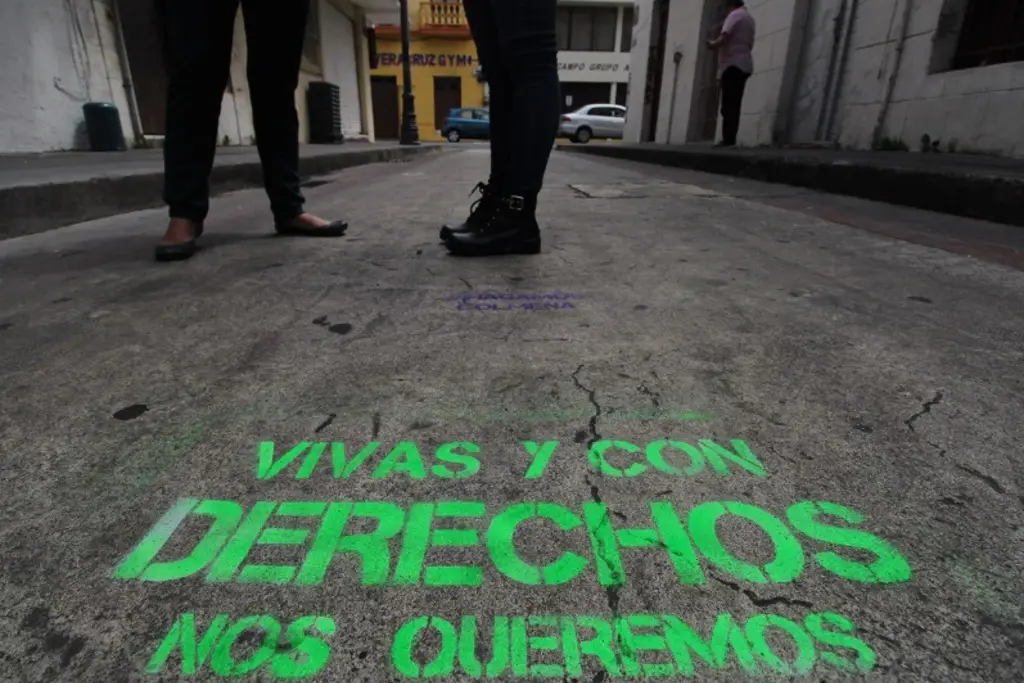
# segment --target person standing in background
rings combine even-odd
[[[720,83],[720,96],[723,134],[722,139],[716,146],[723,147],[735,146],[738,131],[745,85],[753,70],[752,50],[755,39],[755,22],[742,0],[726,0],[730,11],[717,38],[708,41],[708,48],[718,51],[718,76]]]
[[[340,236],[348,226],[343,221],[329,222],[305,212],[298,171],[299,124],[293,96],[297,87],[310,0],[157,0],[163,20],[165,61],[169,75],[164,153],[165,171],[164,200],[169,205],[170,223],[154,254],[158,261],[176,261],[192,257],[209,208],[209,179],[216,150],[221,103],[228,82],[236,13],[241,2],[248,50],[247,73],[258,152],[277,233],[300,236]]]
[[[491,163],[489,181],[478,185],[481,195],[463,224],[442,227],[441,238],[452,255],[481,256],[513,253],[534,254],[540,252],[540,231],[535,215],[537,201],[558,129],[561,110],[557,58],[556,21],[556,0],[462,0],[476,47],[479,60],[490,89],[490,129]]]

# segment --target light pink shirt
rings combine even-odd
[[[722,32],[729,34],[729,40],[719,47],[718,56],[718,73],[719,77],[731,66],[735,66],[742,71],[749,74],[753,72],[752,50],[755,38],[755,21],[744,5],[730,12],[723,25]]]

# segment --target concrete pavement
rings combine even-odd
[[[807,188],[960,216],[1024,227],[1024,160],[973,154],[890,152],[808,148],[715,148],[708,144],[667,145],[661,144],[598,144],[585,145],[559,144],[560,150],[685,168]]]
[[[161,210],[139,212],[0,242],[0,549],[0,681],[76,682],[262,680],[369,681],[549,678],[594,683],[641,677],[719,681],[774,680],[1016,683],[1024,666],[1024,478],[1021,474],[1024,273],[988,259],[972,236],[1015,249],[1000,227],[962,222],[961,249],[939,249],[879,234],[870,208],[802,194],[785,206],[761,184],[728,185],[701,174],[555,154],[540,216],[547,240],[540,256],[476,260],[449,258],[435,241],[440,222],[462,216],[466,191],[487,172],[486,147],[453,148],[412,162],[348,169],[309,189],[310,210],[351,221],[349,237],[334,241],[273,238],[261,191],[236,192],[215,201],[204,249],[189,263],[160,265],[149,261]],[[868,216],[839,223],[815,214]],[[906,226],[929,216],[902,214]]]

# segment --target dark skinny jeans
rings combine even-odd
[[[159,0],[165,21],[165,57],[169,79],[164,153],[165,165],[165,199],[172,217],[202,222],[209,208],[209,179],[215,155],[220,109],[229,76],[236,13],[241,3],[248,49],[247,74],[257,146],[262,166],[264,183],[275,219],[284,222],[304,212],[298,169],[299,147],[299,125],[294,99],[298,78],[310,0]]]
[[[535,196],[540,190],[559,124],[560,114],[560,90],[558,78],[556,28],[556,0],[462,0],[476,45],[479,60],[490,87],[491,163],[490,186],[503,195]]]

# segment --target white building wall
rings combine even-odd
[[[943,145],[954,140],[961,151],[986,151],[1024,157],[1024,62],[1019,62],[930,74],[943,0],[866,0],[858,13],[840,108],[838,141],[845,146],[869,147],[885,98],[886,85],[897,66],[897,50],[905,1],[914,3],[891,100],[881,128],[881,135],[902,140],[913,149],[917,149],[922,135],[941,140]]]
[[[119,109],[126,138],[131,139],[132,129],[116,47],[114,25],[106,0],[1,0],[0,5],[0,112],[0,152],[27,152],[82,148],[86,146],[82,105],[90,101],[113,102]]]
[[[1024,63],[1020,62],[955,71],[937,71],[937,52],[950,37],[939,32],[940,16],[949,5],[964,0],[747,0],[758,27],[754,54],[755,72],[747,83],[739,135],[739,144],[754,145],[788,142],[828,141],[855,148],[870,148],[876,134],[902,140],[914,150],[924,134],[945,144],[954,141],[958,150],[1024,155]],[[701,16],[709,0],[671,0],[658,122],[658,142],[683,143],[689,139],[699,71],[697,57],[708,36],[701,32]],[[638,42],[631,58],[636,73],[647,60],[647,51]],[[683,52],[673,97],[674,66],[672,52]],[[907,1],[913,3],[904,38],[903,21]],[[630,140],[639,139],[636,122],[627,123]],[[640,100],[636,93],[630,101],[634,107]]]
[[[634,22],[629,60],[630,69],[627,83],[628,93],[626,102],[627,110],[624,138],[626,142],[640,143],[646,131],[644,123],[646,104],[646,83],[648,71],[648,54],[650,49],[653,11],[653,0],[638,0],[634,5]]]
[[[343,134],[347,138],[359,135],[363,130],[357,62],[355,27],[353,19],[324,0],[320,0],[321,6],[321,43],[323,52],[324,80],[339,85]]]
[[[118,34],[111,0],[0,0],[0,135],[0,153],[35,152],[88,148],[82,105],[89,101],[112,102],[118,109],[127,144],[131,146],[135,135],[118,45]],[[358,39],[354,21],[325,0],[321,0],[321,34],[325,79],[342,85],[344,134],[354,136],[363,132],[363,103],[360,95],[357,45],[365,49]],[[241,11],[235,24],[229,88],[223,96],[218,131],[218,143],[253,144],[255,137],[246,76],[247,48]],[[307,139],[305,89],[311,77],[304,73],[295,95],[300,115],[301,139]],[[353,8],[350,3],[334,0],[335,4]]]
[[[743,102],[738,143],[744,145],[770,144],[778,138],[777,127],[786,115],[788,103],[783,97],[790,85],[787,81],[791,76],[787,72],[787,67],[791,68],[802,37],[799,31],[803,21],[801,14],[807,6],[799,0],[753,0],[746,5],[756,21],[757,30],[753,56],[755,71],[748,81]]]
[[[698,72],[702,63],[702,52],[707,53],[705,43],[708,37],[701,32],[705,8],[703,0],[671,0],[667,25],[660,95],[658,103],[658,114],[655,131],[655,141],[660,143],[681,144],[686,142],[691,123],[693,105],[699,86]],[[678,66],[675,61],[675,53],[680,53],[681,57]]]

